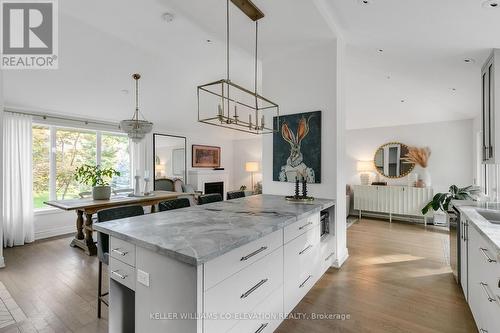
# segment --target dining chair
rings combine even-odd
[[[165,211],[183,208],[188,207],[190,207],[190,200],[187,198],[176,198],[178,199],[167,200],[169,201],[164,201],[159,203],[159,211]]]
[[[110,292],[102,293],[102,263],[109,265],[109,236],[100,232],[97,232],[97,255],[99,260],[98,279],[98,304],[97,314],[98,318],[101,318],[101,303],[103,303],[107,306],[109,306],[108,302],[103,298]],[[133,205],[131,206],[124,206],[101,210],[97,212],[97,219],[96,223],[104,222],[118,219],[137,216],[144,215],[144,210],[142,206],[138,205]]]
[[[170,179],[156,179],[154,182],[154,189],[158,191],[175,191],[175,186],[174,182]]]
[[[202,195],[198,197],[198,204],[201,205],[217,202],[222,201],[222,195],[218,193],[211,193],[213,194],[208,194]]]
[[[230,200],[245,197],[245,192],[243,191],[229,191],[231,192],[227,192],[227,200]]]
[[[92,192],[88,191],[84,191],[86,192],[81,192],[78,194],[81,199],[85,198],[89,198],[92,197]]]

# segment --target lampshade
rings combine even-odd
[[[245,166],[245,170],[248,172],[258,172],[259,170],[259,163],[257,162],[246,162]]]
[[[357,164],[357,171],[360,172],[372,172],[374,169],[373,161],[358,161]]]

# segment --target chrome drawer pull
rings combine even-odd
[[[301,255],[307,251],[312,248],[313,245],[309,245],[301,251],[300,250],[299,255]]]
[[[256,290],[268,281],[268,279],[267,278],[262,280],[250,289],[241,295],[240,298],[242,298],[242,299],[247,297]]]
[[[480,284],[483,290],[486,295],[489,302],[495,302],[496,300],[496,299],[491,297],[489,294],[488,290],[487,289],[488,284],[484,283],[485,282],[480,282]]]
[[[308,226],[308,225],[312,225],[313,223],[314,222],[310,222],[306,223],[306,224],[299,227],[298,229],[301,230]]]
[[[123,252],[118,249],[120,248],[116,248],[111,250],[113,251],[111,252],[114,252],[122,256],[124,256],[128,254],[128,252]]]
[[[126,279],[127,277],[127,275],[123,275],[118,273],[118,270],[110,272],[115,275],[121,279]]]
[[[299,287],[300,288],[304,287],[304,286],[307,282],[312,276],[313,275],[309,275],[307,278]]]
[[[267,327],[269,323],[264,323],[266,324],[262,324],[259,328],[259,329],[255,331],[255,333],[259,333],[263,332],[263,330]]]
[[[488,250],[484,248],[479,248],[483,255],[489,263],[493,263],[498,262],[494,259],[490,258],[488,254],[487,253]]]
[[[241,257],[240,261],[245,261],[254,256],[267,249],[269,247],[264,246],[259,249],[243,257]]]
[[[335,252],[333,252],[328,256],[326,257],[325,261],[327,261],[333,256]]]

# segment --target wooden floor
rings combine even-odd
[[[441,332],[466,333],[477,332],[471,314],[459,288],[455,283],[446,260],[447,233],[429,228],[425,231],[423,226],[362,219],[348,230],[348,244],[350,257],[341,270],[330,269],[296,308],[295,313],[335,314],[344,315],[345,320],[287,320],[278,328],[278,333],[314,333],[351,332],[362,333],[379,332],[383,333],[400,332],[414,333],[423,332]],[[4,250],[7,267],[0,270],[0,278],[28,319],[19,324],[0,329],[1,332],[107,332],[107,310],[104,310],[104,319],[96,320],[97,257],[87,257],[80,250],[68,247],[71,238],[62,238]]]

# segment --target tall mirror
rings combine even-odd
[[[179,179],[182,183],[186,183],[187,176],[186,171],[186,139],[185,137],[162,134],[153,134],[153,141],[154,163],[154,189],[159,190],[176,191],[175,185]]]
[[[374,157],[374,165],[377,172],[384,177],[393,178],[400,178],[406,176],[414,169],[415,165],[414,163],[405,162],[404,157],[408,154],[409,148],[406,144],[394,142],[387,143],[378,148]]]

